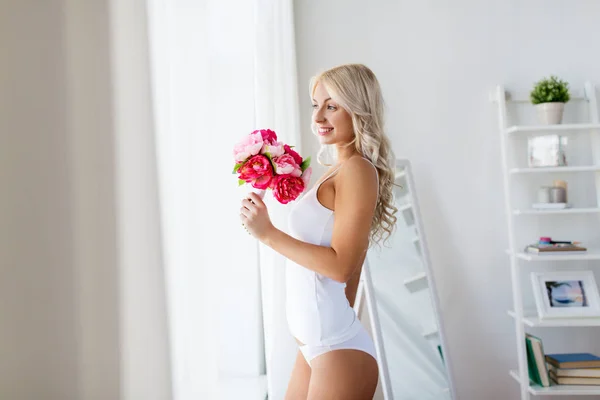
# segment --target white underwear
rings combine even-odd
[[[359,350],[367,353],[377,360],[375,347],[372,339],[364,327],[361,326],[361,328],[357,334],[351,338],[343,342],[337,344],[325,346],[312,346],[307,344],[299,346],[299,348],[310,367],[312,359],[328,352],[336,350],[347,349]]]

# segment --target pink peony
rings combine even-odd
[[[306,168],[301,177],[304,183],[305,188],[307,188],[309,186],[310,180],[312,173],[312,167],[307,167],[309,168]]]
[[[236,163],[244,162],[250,157],[259,154],[263,146],[263,139],[260,133],[253,132],[253,133],[244,137],[243,140],[236,144],[233,151],[234,158]]]
[[[295,200],[300,194],[304,191],[305,187],[303,180],[301,178],[288,175],[282,175],[275,177],[274,182],[272,186],[274,196],[280,203],[285,204]]]
[[[271,181],[274,175],[271,163],[267,157],[262,155],[256,155],[252,157],[240,167],[238,171],[239,175],[239,179],[243,180],[251,184],[254,188],[261,189],[266,189],[271,185]]]
[[[275,132],[269,129],[260,129],[262,130],[257,130],[252,133],[260,133],[264,142],[273,143],[277,141],[277,136]]]
[[[297,164],[300,165],[302,164],[303,160],[301,156],[289,146],[286,144],[284,147],[285,153],[286,153],[292,156]]]
[[[265,190],[272,189],[274,197],[282,204],[286,204],[296,199],[308,187],[312,172],[310,165],[310,157],[304,159],[288,145],[278,141],[277,134],[272,129],[258,129],[247,135],[233,147],[233,156],[236,164],[233,171],[238,177],[238,186],[247,183],[264,194]]]
[[[292,156],[288,154],[285,154],[278,157],[272,159],[275,166],[275,170],[278,175],[291,175],[295,177],[299,177],[302,175],[302,171],[299,165],[297,164]]]
[[[260,151],[261,154],[264,154],[269,153],[272,159],[273,158],[278,157],[284,154],[285,150],[283,144],[282,144],[278,142],[274,142],[269,144],[268,142],[264,142],[264,143],[261,150]]]

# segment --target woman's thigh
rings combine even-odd
[[[360,350],[342,349],[330,351],[311,360],[312,371],[307,400],[363,400],[372,399],[376,389],[378,380],[378,366],[376,360],[369,354]]]
[[[298,351],[296,359],[286,393],[285,400],[306,400],[308,395],[308,390],[311,377],[311,369],[301,352]]]

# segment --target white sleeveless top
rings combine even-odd
[[[292,335],[304,344],[322,346],[337,344],[352,338],[362,328],[354,310],[350,305],[345,294],[346,283],[341,283],[286,259],[286,310],[288,326]],[[293,204],[288,217],[289,234],[296,239],[316,245],[325,246],[330,246],[332,237],[334,220],[334,211],[327,209],[317,200],[317,192],[321,184],[331,177],[339,170],[340,165],[316,186],[307,192]]]

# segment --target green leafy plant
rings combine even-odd
[[[565,103],[569,101],[570,97],[567,82],[561,80],[555,76],[550,76],[550,78],[544,78],[537,82],[530,94],[530,99],[533,104],[537,104],[551,102],[558,102]]]

